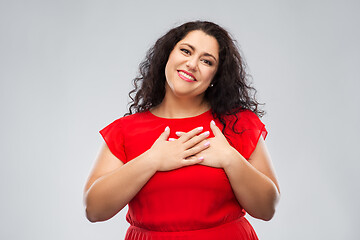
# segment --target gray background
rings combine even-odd
[[[359,1],[175,1],[107,1],[55,0],[7,1],[1,0],[0,5],[0,56],[1,156],[0,179],[1,195],[0,214],[0,239],[123,239],[127,225],[124,210],[108,222],[92,224],[86,220],[82,200],[83,187],[102,140],[97,131],[125,113],[131,81],[136,74],[138,65],[153,42],[172,27],[189,20],[199,19],[215,21],[229,30],[238,41],[245,56],[261,101],[266,103],[265,108],[268,113],[263,119],[269,131],[267,142],[280,182],[282,197],[275,216],[269,223],[249,218],[261,239],[359,239],[359,171],[358,138],[360,131],[359,65],[360,61]]]

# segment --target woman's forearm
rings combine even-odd
[[[140,190],[156,172],[156,169],[149,159],[146,151],[141,155],[102,177],[96,180],[88,190],[85,195],[85,201],[87,218],[92,222],[103,221],[112,217],[128,204],[128,203]]]
[[[279,192],[273,181],[254,167],[243,157],[235,149],[229,157],[227,164],[224,168],[236,197],[242,207],[253,217],[265,220],[270,220],[273,216],[275,212],[275,207],[279,197]]]

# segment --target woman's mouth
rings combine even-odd
[[[186,72],[182,70],[179,70],[177,71],[180,78],[188,82],[192,82],[196,81],[195,77],[190,73]]]

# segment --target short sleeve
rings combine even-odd
[[[249,158],[255,149],[261,135],[265,140],[268,133],[264,125],[256,114],[248,110],[238,113],[238,121],[236,124],[236,128],[239,133],[239,138],[237,142],[240,152],[244,158],[249,159]]]
[[[122,129],[121,119],[118,119],[113,122],[101,130],[99,131],[111,152],[120,160],[125,163],[126,161],[126,157],[124,147],[124,140],[123,136]]]

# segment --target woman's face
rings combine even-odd
[[[205,92],[216,73],[218,67],[219,55],[219,46],[217,41],[214,37],[207,34],[200,30],[195,30],[190,32],[181,40],[174,47],[170,54],[165,68],[166,84],[166,93],[181,98],[203,98]]]

